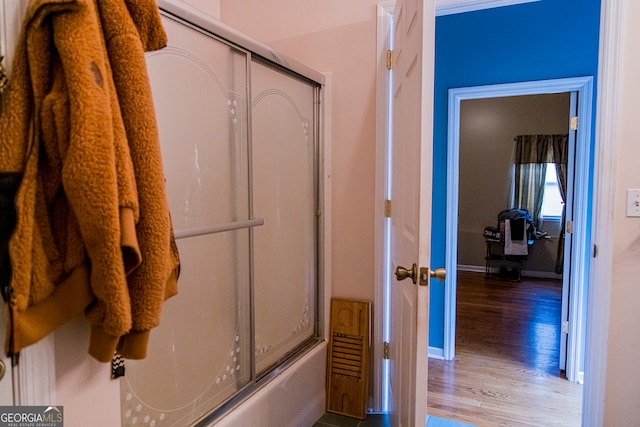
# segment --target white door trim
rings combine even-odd
[[[612,222],[610,209],[614,185],[615,150],[613,150],[616,138],[617,106],[619,94],[620,57],[622,10],[622,0],[602,1],[597,104],[595,162],[594,176],[597,177],[594,187],[593,220],[594,228],[591,241],[598,245],[598,257],[591,259],[591,280],[599,285],[590,288],[589,313],[587,320],[587,338],[586,343],[588,356],[585,361],[585,369],[587,380],[584,387],[582,425],[602,425],[604,417],[604,409],[607,343],[609,319],[609,305],[611,289],[610,277],[612,262],[612,248],[608,238],[611,234]],[[375,315],[378,319],[382,319],[381,277],[376,274]],[[380,254],[385,252],[379,247],[383,244],[379,230],[382,222],[376,215],[376,265],[381,259]],[[376,183],[376,207],[384,202],[383,193]],[[376,181],[384,173],[381,167],[385,163],[376,161]],[[377,152],[381,149],[379,142],[383,140],[378,125]],[[378,108],[377,122],[386,120]],[[377,362],[381,362],[381,350],[374,353]],[[376,380],[380,373],[374,370],[374,385],[381,385]],[[374,396],[382,393],[377,387],[374,391]],[[385,2],[380,5],[386,5],[394,2]],[[378,340],[374,347],[380,347]],[[382,87],[378,78],[378,88]],[[379,49],[379,56],[384,53]]]
[[[389,196],[389,136],[390,128],[389,119],[389,77],[390,73],[386,65],[387,52],[390,46],[391,24],[396,0],[380,2],[377,6],[376,84],[376,147],[374,225],[375,256],[374,271],[374,306],[373,327],[374,338],[373,345],[373,365],[372,370],[373,398],[370,409],[375,412],[388,412],[388,394],[389,382],[388,363],[385,363],[383,343],[389,341],[389,309],[388,285],[389,271],[389,223],[385,217],[384,206],[385,201]]]
[[[445,289],[445,309],[444,354],[446,360],[454,359],[455,352],[457,253],[459,152],[460,146],[460,107],[463,100],[512,96],[546,94],[564,92],[578,92],[578,113],[580,124],[576,139],[576,158],[574,202],[574,253],[571,258],[572,290],[569,303],[570,309],[567,378],[572,381],[577,381],[580,376],[579,372],[583,358],[584,338],[580,331],[584,331],[586,297],[588,283],[589,249],[586,245],[586,237],[590,228],[588,209],[590,201],[589,188],[589,169],[591,153],[591,134],[593,91],[593,76],[581,77],[449,89],[447,183],[446,226],[446,268],[448,272]]]
[[[591,259],[591,285],[589,291],[587,330],[587,357],[585,361],[585,385],[583,393],[583,404],[582,425],[604,425],[604,408],[607,367],[608,337],[610,315],[611,287],[613,250],[611,239],[613,232],[613,212],[615,188],[615,174],[617,158],[618,125],[619,121],[618,108],[620,101],[621,91],[619,82],[622,80],[621,53],[622,40],[625,30],[622,19],[625,0],[607,0],[601,2],[600,41],[596,121],[596,144],[594,154],[594,188],[592,242],[597,248],[597,255]]]
[[[49,334],[41,340],[34,344],[21,350],[19,357],[19,363],[13,368],[14,372],[14,379],[13,383],[14,393],[14,405],[31,406],[35,405],[42,406],[47,406],[56,403],[55,343],[54,334]]]

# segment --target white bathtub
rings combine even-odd
[[[236,408],[222,418],[211,424],[217,427],[271,427],[275,426],[290,427],[310,427],[323,415],[325,407],[325,393],[327,345],[325,341],[314,348],[293,365],[286,370]]]

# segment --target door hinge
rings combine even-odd
[[[384,342],[383,345],[384,345],[383,350],[383,359],[387,360],[390,359],[390,358],[389,354],[390,352],[389,342]]]
[[[570,234],[574,234],[573,233],[574,224],[573,221],[567,221],[566,224],[566,233]]]
[[[392,217],[391,216],[391,208],[392,208],[391,204],[391,200],[386,199],[384,202],[384,216],[388,218]]]
[[[386,64],[388,70],[392,69],[392,57],[393,52],[392,50],[388,50],[387,52],[386,59]]]
[[[574,131],[578,129],[578,117],[576,116],[570,118],[570,129]]]
[[[562,332],[563,333],[568,334],[569,332],[569,322],[565,320],[566,321],[563,321],[561,326]]]

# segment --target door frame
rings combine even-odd
[[[463,100],[570,92],[578,92],[578,104],[579,130],[576,136],[576,149],[573,206],[574,215],[573,252],[570,263],[572,293],[569,302],[569,332],[567,356],[567,378],[571,381],[581,382],[583,375],[581,367],[584,360],[586,313],[582,308],[586,307],[589,271],[589,251],[587,238],[591,226],[589,219],[590,196],[588,191],[590,179],[591,139],[593,95],[593,76],[523,82],[450,89],[448,102],[447,163],[446,243],[445,267],[448,272],[445,289],[444,356],[445,360],[452,360],[455,356],[457,266],[459,173],[460,129],[460,107]]]
[[[387,53],[390,43],[391,25],[394,12],[395,0],[378,3],[377,8],[377,36],[376,97],[376,144],[374,225],[375,258],[374,267],[374,313],[372,322],[374,339],[373,343],[372,384],[373,395],[370,404],[372,412],[388,412],[389,406],[389,364],[385,357],[384,347],[381,343],[389,342],[389,286],[390,268],[388,263],[390,240],[390,228],[388,218],[386,218],[384,205],[390,194],[388,171],[390,158],[389,142],[391,126],[389,122],[390,112],[389,106],[390,86],[389,70],[387,68]]]
[[[619,96],[622,7],[623,0],[610,0],[601,4],[601,19],[596,128],[596,141],[594,151],[594,184],[592,243],[598,244],[598,257],[591,260],[591,279],[600,285],[589,289],[586,345],[589,356],[585,361],[585,372],[588,378],[585,384],[583,398],[583,421],[586,426],[591,423],[602,424],[604,408],[607,342],[610,309],[609,305],[611,289],[612,247],[608,239],[613,226],[610,208],[612,201],[612,188],[614,181],[615,150],[611,149],[615,144],[617,116],[617,104]],[[389,14],[393,12],[393,1],[383,1],[378,4],[377,37],[376,118],[376,161],[374,214],[375,224],[374,316],[373,387],[373,398],[370,402],[372,412],[385,412],[386,408],[382,404],[388,383],[383,354],[383,346],[385,330],[383,320],[385,316],[384,299],[384,277],[382,263],[385,252],[385,225],[384,216],[386,151],[387,111],[384,104],[386,96],[386,47],[385,43],[388,26]]]

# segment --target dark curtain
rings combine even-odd
[[[536,226],[539,224],[545,185],[546,163],[555,163],[561,196],[564,203],[566,196],[567,166],[568,150],[568,135],[518,135],[515,140],[516,144],[514,162],[515,166],[514,181],[514,203],[516,208],[528,210]],[[564,246],[565,212],[563,207],[562,219],[556,261],[556,272],[561,273],[564,260]]]
[[[563,274],[565,237],[566,221],[566,203],[567,181],[567,169],[568,147],[568,137],[565,135],[561,135],[553,141],[554,156],[554,160],[561,198],[564,204],[562,212],[561,227],[558,242],[556,261],[555,272],[559,274]]]

